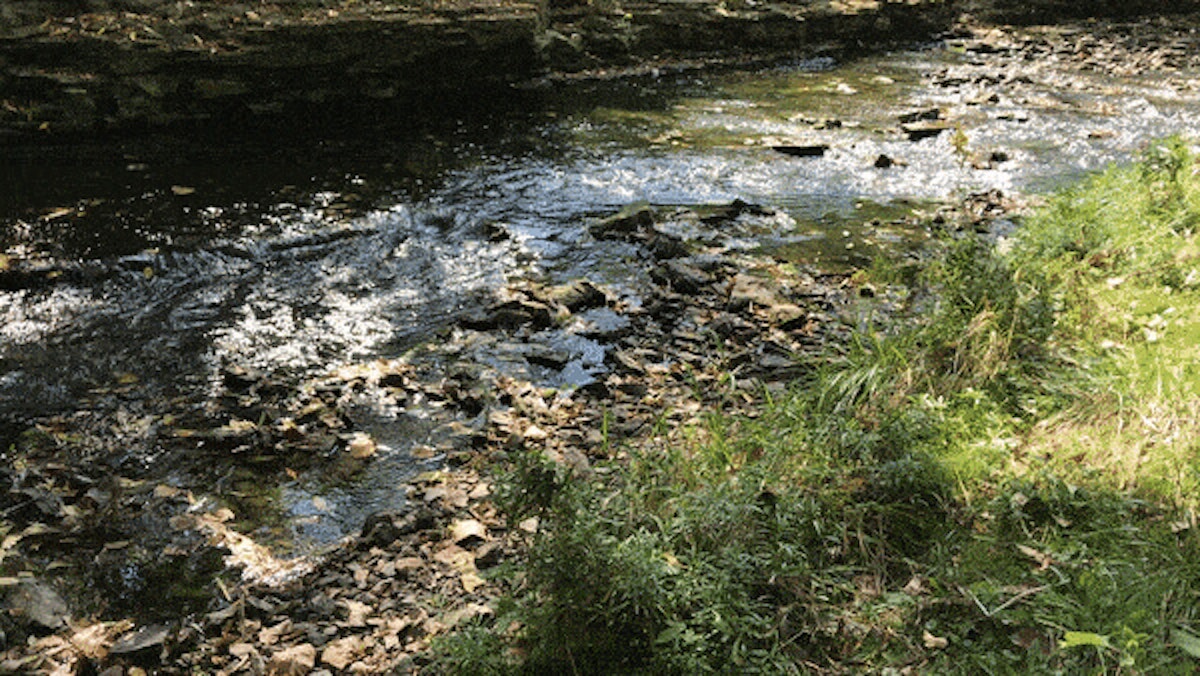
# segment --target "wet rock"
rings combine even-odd
[[[536,329],[548,328],[553,322],[553,314],[550,307],[540,302],[521,299],[513,299],[493,306],[485,310],[470,314],[460,320],[460,324],[465,328],[480,331],[513,330],[526,326]]]
[[[942,112],[940,108],[933,107],[909,112],[899,115],[897,120],[903,124],[913,124],[921,122],[930,122],[942,119]]]
[[[876,159],[873,166],[876,168],[885,169],[889,168],[895,165],[896,163],[891,157],[885,154],[880,154]]]
[[[426,506],[415,508],[403,514],[398,514],[388,511],[380,512],[370,515],[364,520],[359,543],[360,548],[385,547],[405,536],[437,528],[439,519],[439,510]]]
[[[715,282],[713,276],[697,267],[677,260],[670,260],[651,270],[651,278],[661,286],[665,286],[676,292],[691,294],[697,293],[703,288]]]
[[[535,346],[525,357],[528,363],[556,370],[561,370],[571,361],[571,357],[570,353],[541,346]]]
[[[728,204],[710,208],[707,213],[700,219],[705,225],[714,226],[732,221],[744,215],[757,216],[770,216],[773,212],[769,209],[740,199],[736,199]]]
[[[655,259],[662,260],[685,257],[690,253],[688,247],[682,238],[666,233],[656,231],[647,241],[647,245]]]
[[[950,128],[948,124],[937,122],[912,122],[914,123],[902,124],[900,128],[910,141],[914,142],[936,137]]]
[[[648,203],[640,202],[627,206],[614,215],[601,219],[589,226],[589,232],[598,239],[615,239],[626,238],[641,231],[648,230],[654,226],[655,213]]]
[[[774,145],[771,149],[783,154],[795,157],[823,157],[830,148],[829,144],[810,144],[806,145]]]
[[[548,304],[559,304],[574,312],[578,312],[582,310],[606,306],[608,302],[608,296],[599,286],[587,280],[575,280],[570,283],[545,289],[536,294],[537,299]]]
[[[48,584],[35,578],[22,580],[10,589],[4,601],[7,611],[11,618],[28,631],[36,633],[54,632],[65,628],[70,618],[70,610],[66,601]]]

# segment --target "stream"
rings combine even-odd
[[[237,425],[268,425],[271,421],[242,419],[301,407],[348,370],[405,359],[414,382],[442,382],[464,366],[564,390],[587,386],[605,371],[606,342],[597,333],[553,325],[528,339],[464,337],[458,326],[508,286],[591,280],[624,306],[638,307],[647,276],[634,243],[593,237],[589,225],[634,203],[702,210],[741,201],[766,207],[764,214],[708,229],[688,219],[669,224],[679,236],[818,269],[849,270],[879,255],[916,251],[930,234],[915,218],[976,193],[1039,194],[1069,183],[1112,162],[1129,161],[1152,140],[1172,134],[1200,135],[1200,72],[1193,64],[1131,73],[1102,59],[1090,67],[1083,34],[1063,29],[1029,37],[970,36],[905,51],[848,59],[817,57],[746,69],[644,71],[613,79],[547,80],[520,92],[518,103],[415,131],[401,117],[330,138],[290,138],[286,149],[248,134],[236,143],[178,138],[48,153],[30,149],[7,167],[0,207],[0,410],[2,451],[34,420],[73,457],[141,483],[191,491],[197,503],[232,507],[240,528],[287,553],[306,553],[356,531],[372,512],[404,507],[404,483],[417,472],[438,468],[463,427],[479,426],[481,411],[452,410],[417,387],[405,398],[372,387],[336,390],[350,412],[335,441],[310,445],[322,458],[355,431],[371,436],[373,457],[349,476],[331,480],[328,465],[298,460],[308,446],[282,461],[239,452]],[[599,307],[580,314],[592,326],[621,325],[621,316]],[[232,432],[202,436],[204,425]],[[529,358],[540,350],[562,358]]]

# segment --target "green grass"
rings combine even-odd
[[[676,430],[629,449],[627,460],[589,479],[572,478],[529,453],[515,456],[504,509],[515,519],[537,513],[543,525],[526,566],[522,593],[506,601],[493,627],[476,627],[441,644],[438,667],[459,673],[902,673],[1196,673],[1200,666],[1200,534],[1195,523],[1200,465],[1200,180],[1188,144],[1174,138],[1150,148],[1140,165],[1112,169],[1054,198],[1009,240],[996,243],[970,236],[947,240],[908,278],[911,317],[863,334],[753,421],[712,415],[694,429]]]

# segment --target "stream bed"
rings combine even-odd
[[[327,138],[295,138],[284,148],[248,134],[236,143],[174,139],[57,151],[27,150],[9,168],[0,200],[0,452],[6,448],[7,516],[27,523],[63,518],[63,505],[102,512],[123,493],[187,491],[190,511],[228,508],[238,529],[288,555],[315,551],[357,531],[371,514],[404,508],[410,477],[440,467],[486,419],[487,384],[502,376],[567,393],[596,383],[610,367],[611,341],[630,321],[614,308],[641,308],[652,280],[637,242],[596,236],[595,223],[642,204],[667,215],[659,226],[678,240],[733,254],[765,257],[804,271],[846,272],[876,256],[919,251],[940,208],[982,194],[981,209],[1065,185],[1112,162],[1128,161],[1157,137],[1200,134],[1200,81],[1190,32],[1159,26],[1148,42],[1109,40],[1127,52],[1099,53],[1102,45],[1081,28],[967,34],[907,51],[848,58],[818,56],[749,69],[643,71],[616,78],[547,80],[527,87],[510,108],[414,131],[401,116]],[[606,301],[522,334],[504,333],[481,314],[515,288],[560,287],[582,280],[602,290]],[[73,544],[113,554],[112,539],[171,538],[165,520],[147,517],[74,535]],[[84,468],[37,470],[71,498],[38,491],[18,450],[33,448]],[[288,428],[337,408],[319,435]],[[146,585],[114,575],[105,584],[126,587],[131,606]],[[1013,226],[1002,217],[986,221],[996,232]],[[101,469],[122,479],[111,487],[98,479]],[[280,452],[260,451],[267,435]]]

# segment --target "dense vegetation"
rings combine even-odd
[[[912,668],[931,673],[1194,673],[1200,664],[1200,539],[1195,517],[1200,479],[1200,169],[1186,142],[1174,138],[1150,148],[1138,166],[1115,168],[1053,198],[1009,239],[949,235],[920,262],[880,264],[859,279],[904,295],[908,312],[865,324],[851,345],[814,363],[814,375],[755,419],[735,419],[713,412],[699,428],[665,433],[590,477],[570,476],[531,453],[515,456],[507,509],[515,519],[537,514],[543,527],[522,576],[521,592],[500,609],[493,629],[477,627],[442,645],[441,666],[466,673],[749,673],[854,672]]]

